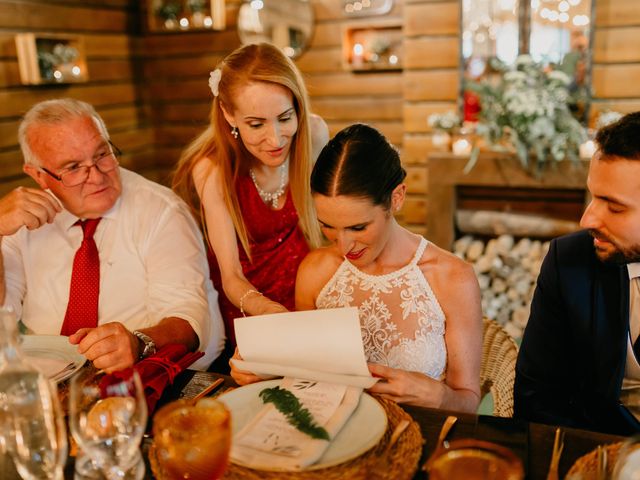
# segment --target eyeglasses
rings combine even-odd
[[[92,167],[96,167],[98,171],[104,174],[114,170],[119,164],[118,159],[121,155],[121,151],[112,143],[109,141],[109,146],[108,151],[102,152],[95,157],[90,165],[77,165],[64,169],[57,174],[43,167],[38,168],[42,171],[46,173],[67,187],[71,187],[79,185],[86,181]]]

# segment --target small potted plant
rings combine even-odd
[[[157,10],[157,15],[163,19],[165,28],[170,29],[175,29],[178,25],[178,16],[181,12],[182,8],[179,2],[170,0],[171,1],[163,1],[159,8]]]
[[[191,14],[191,24],[195,27],[199,28],[204,26],[205,13],[207,0],[187,0],[187,7]]]
[[[461,120],[459,115],[455,111],[451,110],[443,113],[434,113],[430,115],[427,120],[428,125],[433,129],[432,140],[432,144],[436,149],[443,150],[449,150],[451,143],[451,136],[460,126]]]
[[[72,46],[62,43],[56,43],[51,50],[38,50],[38,62],[41,76],[44,80],[51,81],[62,82],[78,74],[74,74],[74,68],[78,68],[74,61],[80,56],[78,50]]]

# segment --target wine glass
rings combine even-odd
[[[147,408],[142,385],[138,374],[133,368],[110,374],[93,369],[86,369],[71,379],[69,394],[69,423],[72,434],[81,449],[110,480],[127,478],[129,473],[141,461],[139,446],[147,423]]]
[[[157,465],[156,475],[160,480],[169,479],[212,480],[221,478],[227,466],[231,441],[231,421],[229,412],[224,404],[214,399],[206,398],[195,403],[191,400],[178,400],[164,406],[155,414],[153,422],[154,445],[151,456],[152,463]]]
[[[51,480],[58,480],[63,478],[63,469],[67,456],[67,433],[64,418],[60,404],[56,385],[36,372],[28,372],[32,379],[22,378],[31,384],[22,401],[14,403],[15,410],[11,414],[9,422],[10,435],[14,440],[7,446],[13,458],[16,469],[22,478],[26,480],[46,479]]]

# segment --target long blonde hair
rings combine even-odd
[[[236,110],[234,101],[240,88],[252,82],[261,82],[277,84],[285,87],[292,92],[299,125],[289,152],[289,186],[299,219],[299,224],[312,249],[321,243],[321,236],[310,191],[310,175],[312,167],[312,151],[307,92],[301,75],[292,61],[278,48],[270,44],[262,43],[243,46],[228,55],[217,67],[222,71],[217,94],[214,98],[210,115],[210,125],[183,152],[173,175],[173,188],[188,204],[205,229],[203,192],[197,192],[193,178],[193,170],[196,164],[205,157],[211,160],[210,170],[215,164],[221,173],[223,195],[238,237],[246,253],[250,257],[250,238],[243,218],[235,188],[237,177],[249,169],[247,160],[250,156],[242,141],[232,136],[230,127],[223,114],[222,105],[230,113]]]

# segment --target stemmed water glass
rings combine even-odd
[[[141,460],[139,446],[146,427],[147,417],[147,408],[142,385],[138,373],[132,369],[109,374],[93,369],[88,369],[71,378],[69,396],[69,423],[72,434],[81,449],[103,473],[108,479],[113,480],[127,478],[127,473]]]
[[[67,456],[67,433],[64,419],[57,392],[57,387],[43,376],[35,372],[31,372],[33,384],[25,396],[23,405],[16,405],[16,411],[12,412],[9,418],[9,428],[11,440],[6,447],[13,458],[16,469],[22,478],[26,480],[46,479],[51,480],[61,480],[63,476],[63,469]]]

